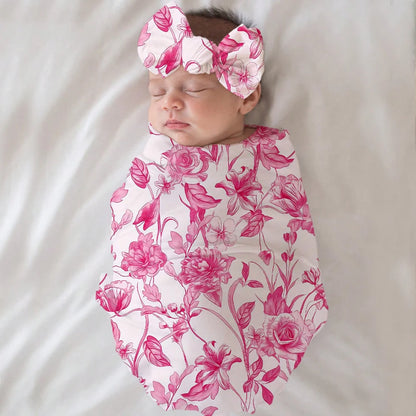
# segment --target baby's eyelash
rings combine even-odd
[[[188,92],[195,93],[201,92],[206,90],[206,88],[193,89],[189,88],[184,91]]]

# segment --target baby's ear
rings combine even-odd
[[[248,114],[251,110],[253,110],[258,103],[260,99],[261,95],[261,84],[259,83],[255,90],[246,98],[244,100],[241,107],[240,108],[241,113],[244,115]]]

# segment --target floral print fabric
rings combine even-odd
[[[326,321],[328,308],[320,276],[313,225],[295,154],[286,131],[255,126],[255,133],[239,144],[187,147],[176,144],[167,137],[152,132],[142,157],[134,159],[127,180],[112,196],[112,250],[114,261],[112,277],[105,275],[96,296],[102,307],[109,312],[117,352],[153,399],[165,409],[197,410],[204,416],[232,415],[241,412],[254,413],[258,406],[273,403],[293,370],[299,365],[309,343]]]
[[[255,90],[261,79],[264,69],[264,57],[263,40],[260,30],[256,28],[248,28],[244,25],[240,25],[229,33],[218,45],[204,37],[194,36],[188,21],[182,10],[174,2],[170,2],[155,13],[142,29],[138,42],[138,54],[145,67],[154,74],[159,74],[166,77],[182,65],[190,74],[215,73],[220,83],[231,92],[239,97],[246,98]]]

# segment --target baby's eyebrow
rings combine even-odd
[[[163,83],[163,79],[149,79],[148,84],[148,86],[161,86]]]
[[[148,79],[149,83],[154,82],[152,83],[157,82],[163,81],[163,78],[150,78]]]

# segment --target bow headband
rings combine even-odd
[[[165,77],[182,65],[190,74],[215,73],[220,83],[232,93],[242,98],[248,97],[256,88],[260,81],[264,71],[263,50],[263,40],[260,30],[256,28],[248,28],[244,25],[239,26],[231,31],[218,45],[204,37],[194,36],[187,19],[180,7],[171,2],[155,13],[142,29],[138,42],[138,54],[145,67],[155,74],[159,74]]]

